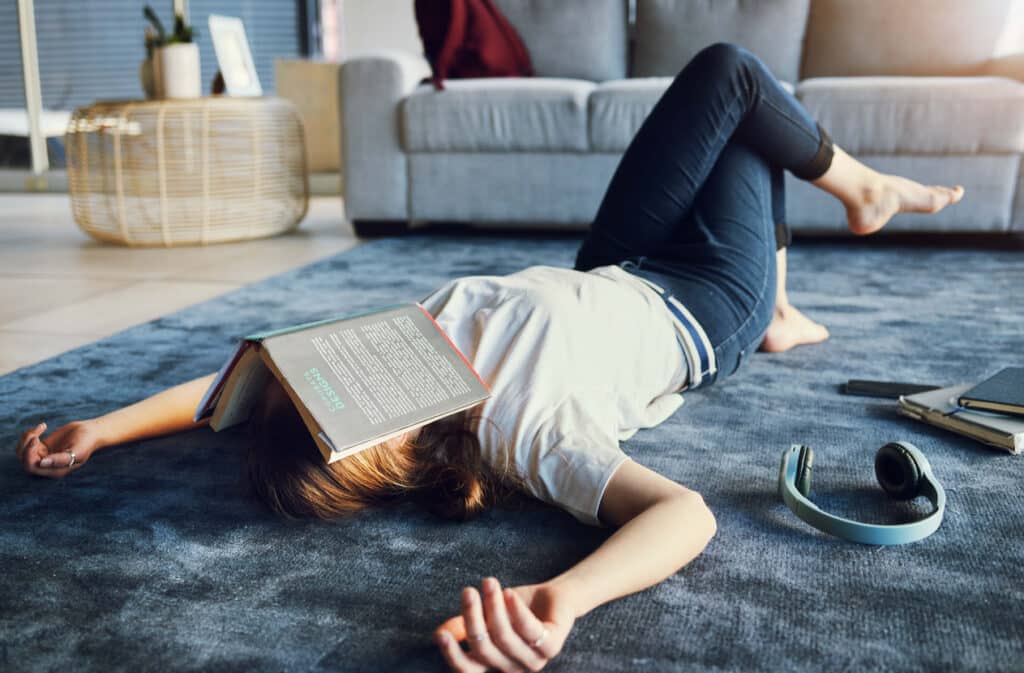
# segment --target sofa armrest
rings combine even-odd
[[[368,54],[347,61],[342,65],[339,76],[339,105],[342,133],[342,158],[346,213],[350,220],[362,219],[377,220],[408,219],[408,173],[406,157],[401,145],[399,111],[401,101],[432,71],[424,59],[405,52],[394,51]]]
[[[1010,54],[995,58],[989,61],[986,68],[986,75],[1009,78],[1024,82],[1024,52],[1018,53]]]

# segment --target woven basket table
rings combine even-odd
[[[80,228],[96,239],[134,246],[178,246],[242,240],[270,236],[293,230],[306,213],[309,193],[302,123],[294,107],[284,99],[213,97],[183,100],[101,102],[75,110],[65,136],[68,182],[74,219]]]

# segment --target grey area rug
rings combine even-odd
[[[836,386],[850,377],[952,384],[976,379],[1021,359],[1024,349],[1024,252],[955,250],[842,242],[798,242],[791,252],[790,288],[794,302],[832,329],[829,343],[777,355],[756,354],[736,376],[706,391],[689,393],[681,410],[658,428],[642,431],[622,446],[634,459],[702,492],[717,517],[720,532],[697,561],[651,589],[599,608],[580,620],[550,671],[1024,671],[1024,497],[1024,460],[898,417],[889,401],[841,396]],[[82,471],[57,482],[23,474],[12,450],[20,430],[45,418],[53,429],[66,421],[98,414],[217,368],[239,334],[403,300],[419,299],[449,278],[473,274],[506,274],[534,264],[571,265],[578,239],[529,235],[418,235],[372,242],[331,259],[270,279],[0,378],[0,608],[0,669],[15,671],[439,671],[445,668],[430,639],[431,629],[458,610],[460,588],[493,573],[506,585],[537,582],[559,573],[599,545],[609,535],[539,503],[497,509],[468,524],[442,522],[408,504],[335,522],[282,523],[242,494],[243,433],[201,431],[100,451]],[[877,521],[903,521],[915,511],[888,503],[873,479],[875,449],[892,438],[910,440],[927,453],[950,498],[945,522],[937,534],[920,543],[894,549],[860,546],[825,537],[796,520],[775,495],[781,450],[796,440],[817,448],[815,493],[821,505]]]

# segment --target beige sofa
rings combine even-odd
[[[398,53],[365,56],[345,62],[339,75],[347,215],[364,234],[387,222],[414,226],[432,221],[470,222],[479,225],[538,225],[586,229],[622,151],[673,76],[700,48],[717,41],[734,42],[755,51],[818,119],[839,145],[881,171],[901,173],[926,182],[965,184],[968,193],[962,205],[933,216],[900,215],[887,230],[1024,231],[1024,0],[589,0],[495,0],[524,38],[538,75],[534,78],[454,80],[440,93],[420,81],[429,71],[425,61]],[[845,213],[835,201],[806,184],[787,175],[787,219],[797,231],[844,231]]]

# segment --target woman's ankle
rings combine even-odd
[[[823,175],[811,183],[836,197],[848,208],[856,208],[876,202],[881,199],[884,193],[885,176],[853,158],[838,146],[834,146],[834,155],[829,168]]]

